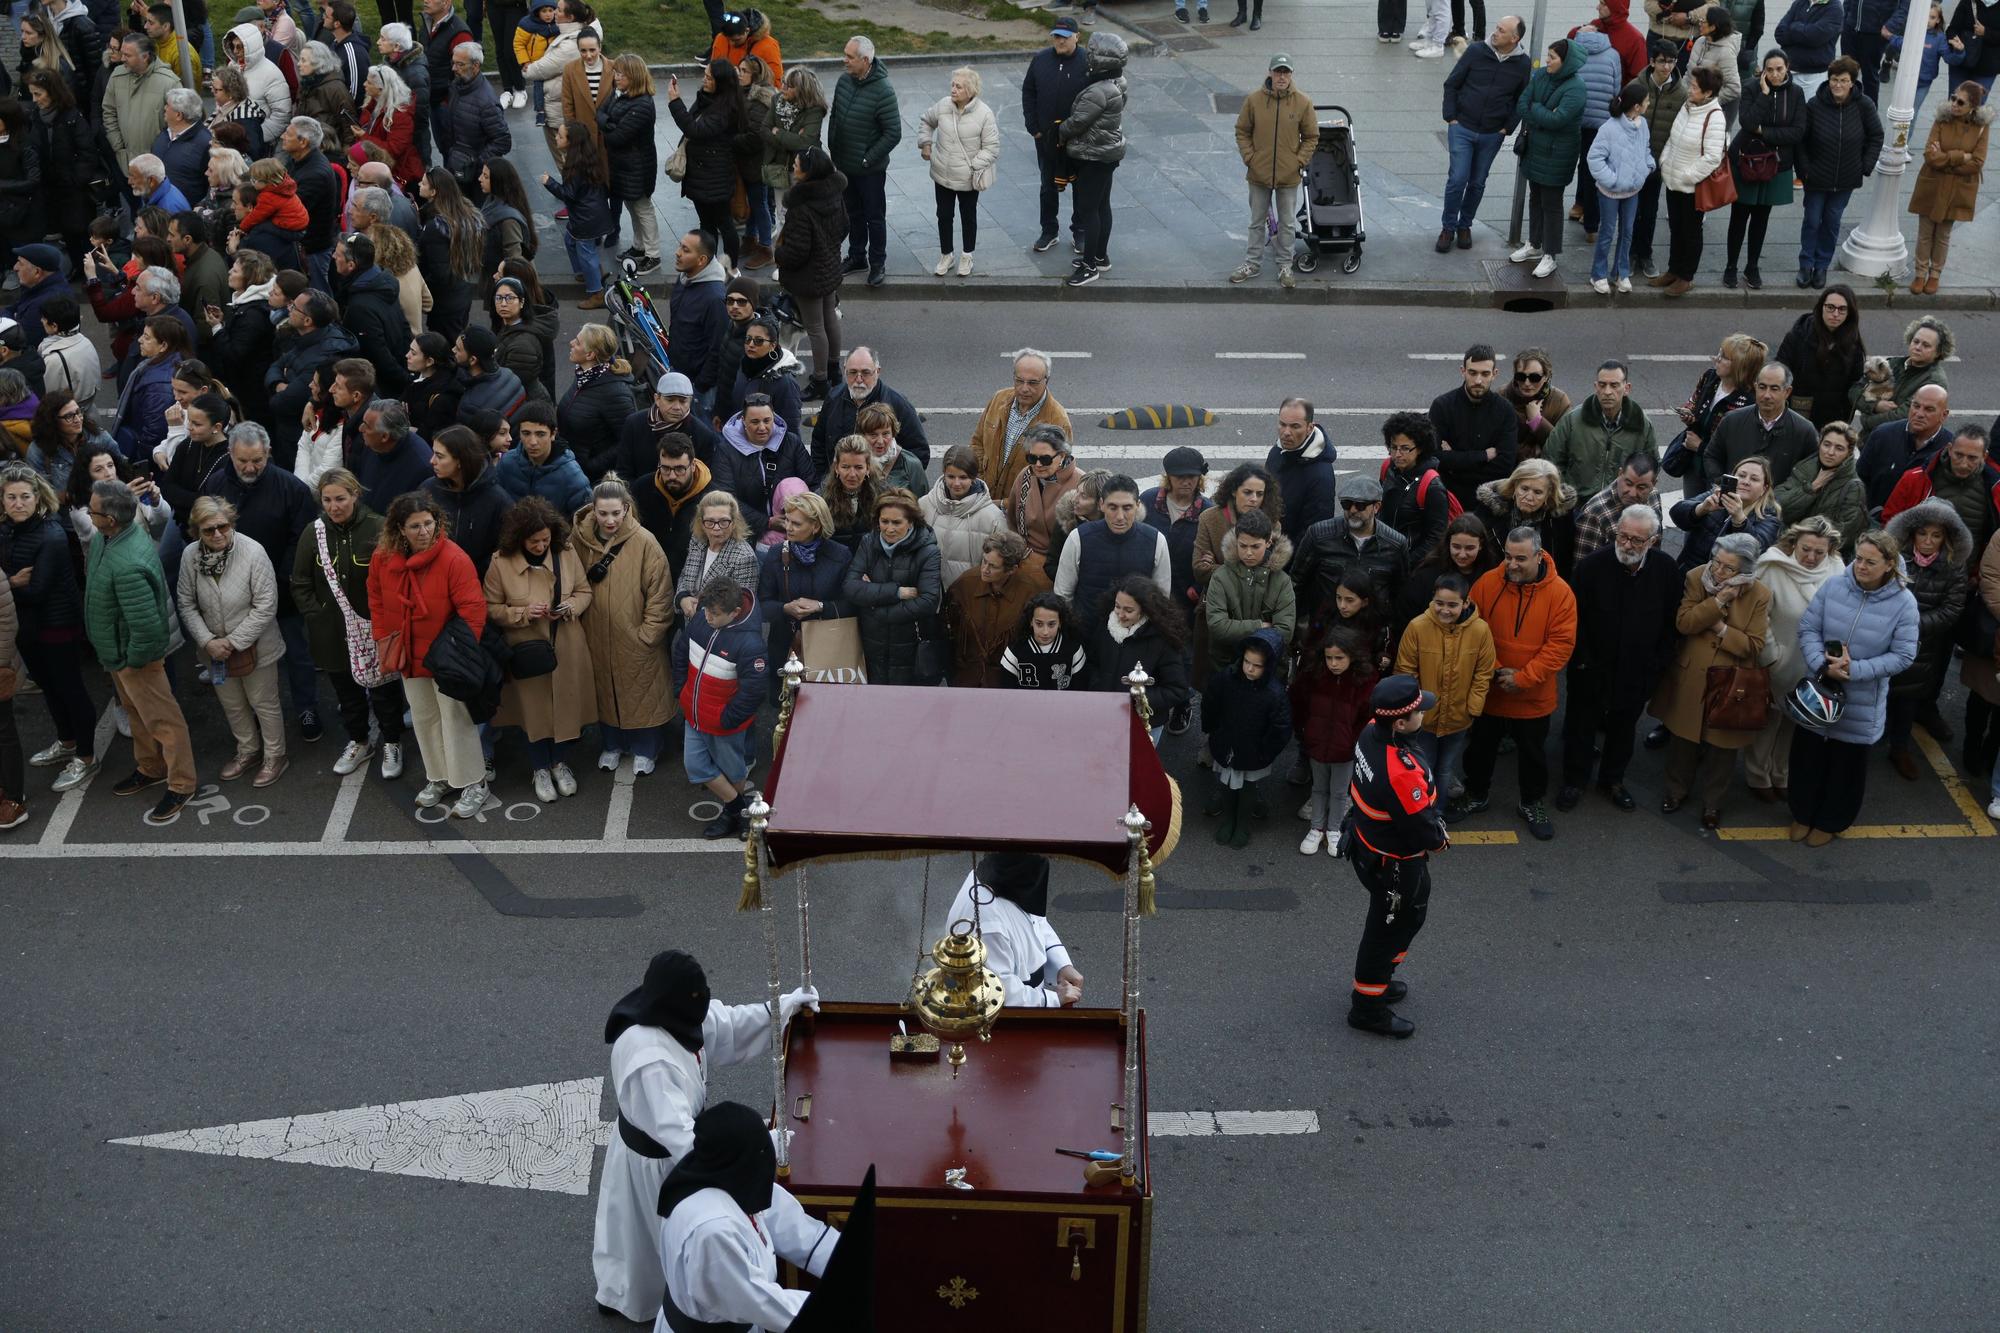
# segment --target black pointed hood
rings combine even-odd
[[[677,949],[658,953],[649,964],[643,984],[623,997],[612,1009],[605,1026],[605,1041],[612,1044],[630,1026],[652,1026],[664,1029],[689,1051],[698,1052],[703,1046],[702,1028],[710,1000],[710,991],[702,966],[690,955]]]
[[[1010,901],[1027,913],[1037,916],[1047,916],[1050,875],[1050,863],[1047,857],[1038,854],[1014,852],[995,852],[981,859],[977,868],[978,881],[990,889],[996,898]]]
[[[876,1173],[872,1164],[847,1218],[841,1225],[840,1236],[822,1277],[816,1281],[813,1292],[790,1324],[790,1333],[873,1333],[874,1328]]]
[[[740,1103],[722,1102],[703,1111],[694,1121],[693,1148],[675,1166],[662,1185],[657,1204],[657,1215],[668,1218],[681,1202],[703,1189],[716,1188],[728,1194],[746,1214],[755,1215],[771,1207],[776,1168],[776,1152],[768,1129],[759,1113]]]

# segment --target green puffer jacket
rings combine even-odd
[[[1813,486],[1823,467],[1816,451],[1796,462],[1788,478],[1774,492],[1773,499],[1778,504],[1786,527],[1815,515],[1824,516],[1839,528],[1841,540],[1840,550],[1844,558],[1851,558],[1857,538],[1868,527],[1869,519],[1865,485],[1858,474],[1855,454],[1850,453],[1834,471],[1833,479],[1816,491]]]
[[[1909,404],[1918,390],[1932,384],[1948,387],[1943,356],[1926,367],[1909,366],[1907,356],[1888,357],[1892,376],[1894,407],[1885,411],[1862,411],[1866,379],[1858,380],[1849,388],[1849,403],[1860,413],[1858,427],[1863,442],[1878,426],[1905,418]]]
[[[354,613],[365,620],[369,615],[367,588],[370,565],[384,522],[383,516],[364,505],[357,505],[347,525],[340,526],[322,518],[307,526],[296,549],[290,577],[293,604],[304,620],[310,654],[315,662],[336,669],[349,661],[345,617],[333,596],[319,556],[318,529],[325,524],[328,556],[340,580],[341,589]]]
[[[1646,117],[1650,132],[1651,148],[1656,163],[1664,152],[1674,122],[1687,98],[1688,85],[1684,78],[1676,76],[1663,87],[1656,85],[1649,70],[1641,75],[1641,80],[1652,98],[1652,105]]]
[[[86,632],[100,662],[108,672],[141,667],[165,658],[172,647],[172,601],[153,540],[144,523],[137,521],[108,542],[102,532],[93,536],[88,550],[84,608]]]
[[[1261,566],[1250,570],[1236,556],[1236,534],[1232,528],[1222,541],[1223,563],[1213,573],[1204,600],[1209,655],[1216,664],[1225,666],[1237,660],[1242,643],[1268,622],[1276,630],[1283,648],[1289,649],[1296,630],[1296,589],[1284,570],[1293,550],[1281,531],[1272,536],[1270,550]]]
[[[886,172],[890,154],[899,142],[902,134],[899,106],[885,66],[878,58],[872,63],[868,74],[859,80],[844,72],[838,80],[827,122],[827,148],[836,168],[851,178],[859,174]]]
[[[1562,65],[1553,75],[1545,68],[1536,70],[1520,98],[1517,111],[1523,130],[1529,134],[1528,148],[1520,167],[1531,182],[1545,186],[1567,186],[1575,177],[1581,150],[1581,127],[1588,92],[1582,80],[1577,77],[1589,57],[1576,43],[1567,39],[1550,45],[1564,48]]]

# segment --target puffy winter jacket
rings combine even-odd
[[[467,489],[455,490],[435,476],[424,484],[422,489],[437,501],[445,516],[447,533],[472,561],[482,580],[497,548],[501,525],[515,498],[500,485],[496,467],[487,466]]]
[[[1740,106],[1738,132],[1731,148],[1732,162],[1740,173],[1742,153],[1760,142],[1778,153],[1780,177],[1792,168],[1798,146],[1806,134],[1805,109],[1806,98],[1795,80],[1789,80],[1766,94],[1756,80],[1748,83]]]
[[[1732,32],[1727,38],[1712,40],[1706,36],[1697,38],[1692,46],[1687,67],[1689,71],[1702,67],[1710,68],[1722,79],[1722,86],[1715,99],[1718,104],[1725,106],[1733,105],[1741,98],[1743,87],[1739,65],[1742,46],[1740,33]]]
[[[490,160],[507,157],[513,149],[511,133],[495,92],[482,73],[470,79],[452,79],[446,107],[444,154],[444,167],[462,180],[472,177],[481,165]]]
[[[1587,137],[1610,117],[1612,103],[1623,84],[1619,59],[1612,51],[1609,36],[1595,27],[1584,26],[1569,38],[1572,51],[1581,50],[1586,58],[1578,76],[1585,89],[1581,126]]]
[[[1282,95],[1275,92],[1268,77],[1261,88],[1246,96],[1235,123],[1235,140],[1251,184],[1265,187],[1294,186],[1316,150],[1320,129],[1310,96],[1295,86]]]
[[[1845,102],[1836,102],[1828,85],[1822,85],[1806,103],[1804,135],[1795,154],[1799,177],[1805,189],[1835,192],[1856,190],[1875,168],[1884,140],[1883,126],[1874,104],[1857,88],[1850,92]]]
[[[728,115],[728,105],[706,93],[699,93],[691,108],[677,99],[668,99],[668,110],[685,138],[687,170],[679,188],[682,196],[695,203],[712,205],[729,202],[737,185],[737,138],[745,132],[746,126]]]
[[[719,259],[715,259],[692,276],[680,275],[670,291],[668,316],[669,356],[673,368],[689,376],[698,392],[716,387],[707,370],[714,350],[729,323],[722,302],[727,275]]]
[[[1587,154],[1587,163],[1593,180],[1601,192],[1610,198],[1624,198],[1638,193],[1657,164],[1650,148],[1649,128],[1645,120],[1616,115],[1605,120],[1596,131]]]
[[[1773,498],[1780,508],[1787,526],[1813,516],[1824,516],[1840,528],[1840,549],[1843,555],[1851,555],[1855,541],[1869,522],[1866,489],[1857,472],[1856,459],[1851,452],[1835,470],[1835,477],[1816,491],[1813,485],[1823,467],[1816,451],[1795,462],[1790,477],[1775,490]]]
[[[1492,630],[1469,600],[1454,624],[1442,625],[1428,607],[1406,627],[1397,651],[1395,673],[1416,677],[1421,688],[1434,694],[1439,702],[1425,719],[1425,730],[1442,737],[1465,731],[1484,711],[1491,692],[1496,659]]]
[[[942,477],[920,498],[919,504],[939,546],[941,585],[948,590],[961,574],[979,566],[983,557],[982,546],[988,536],[1007,531],[1004,513],[993,501],[983,481],[974,480],[971,491],[961,499],[949,498]]]
[[[656,109],[652,97],[618,94],[597,111],[597,120],[609,162],[611,195],[620,202],[650,198],[660,177],[660,167],[655,138]]]
[[[1475,133],[1511,132],[1518,122],[1518,102],[1534,70],[1523,43],[1503,57],[1487,41],[1471,43],[1450,70],[1443,85],[1442,119],[1458,124]]]
[[[1311,664],[1297,673],[1289,689],[1293,727],[1298,737],[1301,753],[1313,761],[1331,764],[1350,763],[1360,732],[1372,717],[1370,706],[1372,692],[1378,678],[1372,665],[1355,665],[1338,678]]]
[[[385,270],[372,265],[348,278],[342,305],[343,322],[359,343],[359,354],[374,365],[381,397],[398,395],[410,382],[405,359],[413,335],[401,308],[399,282]]]
[[[772,444],[761,450],[750,445],[744,431],[740,412],[726,421],[722,433],[725,443],[709,461],[717,485],[734,495],[755,526],[771,517],[771,492],[786,478],[799,478],[809,490],[818,480],[804,443],[782,418],[776,419]]]
[[[613,467],[625,421],[636,407],[631,377],[614,369],[606,371],[586,384],[572,384],[558,404],[559,436],[573,450],[586,477],[595,482]]]
[[[844,545],[827,537],[818,541],[813,562],[808,566],[785,542],[771,551],[761,563],[758,596],[768,634],[771,660],[781,662],[789,657],[799,624],[784,608],[797,599],[809,599],[821,603],[821,610],[807,619],[821,620],[851,617],[855,610],[842,599],[842,584],[853,553]]]
[[[254,23],[233,26],[228,34],[241,42],[242,52],[239,66],[243,73],[251,100],[264,108],[263,128],[265,143],[274,149],[292,115],[293,90],[283,71],[270,59],[262,31]]]
[[[503,366],[475,378],[461,372],[460,395],[457,415],[461,420],[478,409],[496,412],[512,425],[516,423],[520,412],[529,400],[528,391],[514,371]]]
[[[982,190],[991,186],[1001,145],[996,117],[984,100],[976,97],[961,108],[947,95],[923,113],[918,141],[920,148],[929,148],[930,177],[937,183],[953,191]]]
[[[101,531],[89,543],[85,583],[84,618],[87,635],[99,661],[108,672],[141,667],[167,656],[174,636],[172,599],[152,536],[143,522],[136,522],[108,540]]]
[[[928,528],[917,527],[891,552],[885,550],[879,532],[868,533],[862,540],[843,577],[842,598],[856,609],[870,684],[909,685],[936,683],[918,678],[918,642],[942,637],[938,618],[943,592],[938,545]],[[913,586],[918,592],[914,598],[902,599],[899,589]]]
[[[1058,136],[1067,154],[1076,160],[1118,162],[1125,156],[1126,142],[1122,132],[1122,117],[1127,98],[1127,85],[1123,72],[1128,55],[1127,43],[1115,34],[1101,31],[1091,36],[1089,48],[1089,82],[1076,98],[1069,116],[1058,129]]]
[[[25,568],[34,570],[27,583],[13,589],[18,623],[16,641],[41,642],[52,632],[72,631],[83,623],[83,597],[69,549],[69,535],[54,515],[43,515],[19,524],[0,516],[0,575],[11,576]]]
[[[545,461],[539,465],[530,461],[524,448],[516,447],[503,454],[495,467],[498,484],[517,501],[533,493],[547,500],[562,514],[571,514],[590,503],[590,485],[570,449],[558,441]]]
[[[1917,655],[1911,665],[1892,679],[1888,697],[1900,700],[1935,701],[1952,658],[1953,640],[1969,594],[1968,567],[1974,553],[1972,534],[1949,504],[1939,500],[1927,500],[1895,516],[1887,525],[1888,533],[1902,545],[1903,573],[1919,611]],[[1936,523],[1944,529],[1946,542],[1929,566],[1917,562],[1911,542],[1919,526]]]
[[[1560,68],[1552,74],[1545,67],[1534,72],[1517,105],[1517,117],[1529,134],[1529,147],[1520,165],[1530,181],[1546,186],[1566,186],[1574,177],[1581,150],[1581,125],[1589,90],[1580,77],[1588,57],[1573,40],[1564,39],[1565,54]]]
[[[1292,737],[1291,706],[1275,668],[1283,656],[1283,647],[1275,631],[1261,629],[1249,637],[1265,646],[1266,673],[1254,681],[1245,678],[1236,667],[1214,673],[1202,693],[1201,723],[1216,765],[1251,774],[1272,767]]]
[[[1880,739],[1886,726],[1886,702],[1890,680],[1915,662],[1920,642],[1920,610],[1915,596],[1895,577],[1873,591],[1862,589],[1851,566],[1824,584],[1815,594],[1799,624],[1798,638],[1805,672],[1816,675],[1825,668],[1827,640],[1844,644],[1850,664],[1842,715],[1827,732],[1828,739],[1869,745]]]
[[[827,148],[836,168],[849,177],[870,173],[885,173],[892,151],[900,141],[902,131],[898,102],[885,65],[877,58],[862,79],[843,72],[837,83],[827,124]]]
[[[720,628],[712,626],[700,612],[674,638],[671,653],[672,677],[682,713],[698,733],[709,735],[736,734],[752,724],[768,690],[769,660],[762,634],[762,619],[753,593],[745,588],[735,620]]]
[[[1665,152],[1660,155],[1659,166],[1665,189],[1679,193],[1690,193],[1722,163],[1727,145],[1727,116],[1719,102],[1713,100],[1699,104],[1691,100],[1684,104],[1671,129]]]
[[[1268,624],[1278,640],[1280,654],[1290,646],[1297,628],[1296,590],[1285,571],[1292,549],[1281,533],[1274,534],[1265,560],[1255,569],[1246,567],[1236,555],[1236,535],[1233,528],[1222,540],[1222,563],[1210,578],[1202,609],[1208,636],[1209,656],[1220,665],[1234,661],[1243,642]]]

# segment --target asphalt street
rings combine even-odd
[[[1951,764],[1954,744],[1913,784],[1874,764],[1862,836],[1815,854],[1771,835],[1780,819],[1735,790],[1722,840],[1657,810],[1658,756],[1635,762],[1636,814],[1590,799],[1537,845],[1511,816],[1512,770],[1503,759],[1494,802],[1436,862],[1433,912],[1404,969],[1417,1036],[1392,1045],[1341,1022],[1363,901],[1344,863],[1300,856],[1289,788],[1246,852],[1218,848],[1197,809],[1161,875],[1161,913],[1143,928],[1153,1110],[1313,1112],[1316,1133],[1154,1138],[1153,1330],[1990,1327],[1995,1149],[1993,826]],[[294,747],[292,772],[263,793],[231,784],[170,830],[152,830],[101,781],[66,809],[41,792],[33,821],[0,844],[6,1087],[0,1091],[0,1327],[55,1328],[603,1329],[591,1303],[590,1196],[399,1175],[389,1160],[344,1169],[113,1144],[135,1136],[602,1076],[602,1017],[660,947],[691,949],[724,1000],[758,999],[765,979],[760,921],[734,911],[742,865],[735,846],[697,848],[695,798],[675,763],[636,784],[580,764],[581,795],[534,814],[519,753],[503,746],[496,802],[481,825],[418,824],[408,804],[418,780],[335,779],[333,735]],[[1183,440],[1223,458],[1262,453],[1278,396],[1301,391],[1338,414],[1337,442],[1374,443],[1377,411],[1421,404],[1453,380],[1452,356],[1472,339],[1549,347],[1567,388],[1604,354],[1704,355],[1727,328],[1701,318],[1154,307],[1095,319],[1087,309],[1006,305],[1007,320],[963,322],[967,308],[854,301],[848,338],[873,343],[941,445],[963,437],[1017,345],[1094,354],[1058,360],[1056,393],[1077,408],[1193,401],[1221,413],[1215,426],[1160,434],[1080,430],[1080,444],[1137,471]],[[829,999],[895,1000],[967,862],[930,862],[931,922],[918,919],[927,863],[847,864],[813,872],[816,981]],[[1121,939],[1112,881],[1064,866],[1050,913],[1086,976],[1086,1004],[1114,1001]],[[886,802],[912,782],[903,736],[870,753],[825,757]],[[1649,408],[1684,398],[1699,362],[1637,362]],[[1978,355],[1951,370],[1959,398],[1990,419],[2000,387]],[[228,746],[215,702],[189,689],[198,752],[210,769]],[[717,1071],[712,1096],[769,1103],[762,1065]],[[1192,802],[1201,791],[1194,734],[1165,741],[1164,756]],[[15,706],[30,748],[49,739],[38,698]],[[1298,352],[1304,361],[1216,360],[1215,350]],[[1894,340],[1895,320],[1870,316],[1871,344]],[[1955,323],[1968,346],[1990,331],[1971,317]]]

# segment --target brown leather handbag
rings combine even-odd
[[[1770,704],[1770,676],[1767,668],[1760,666],[1708,667],[1703,701],[1704,730],[1743,731],[1760,731],[1767,723]]]

